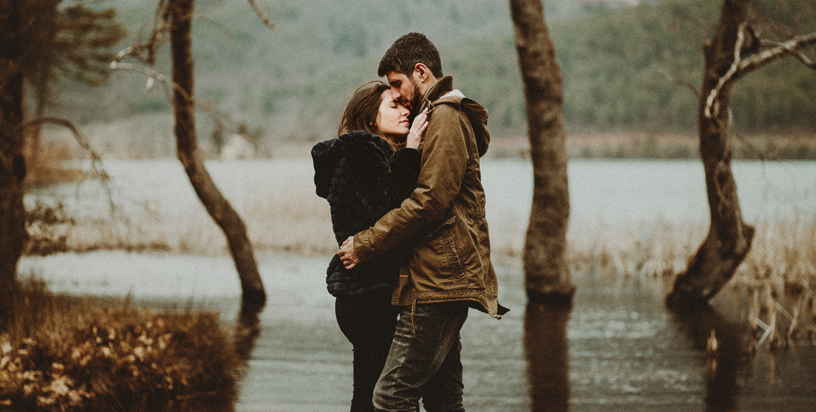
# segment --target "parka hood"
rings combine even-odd
[[[484,155],[488,148],[490,140],[490,135],[487,127],[488,115],[488,110],[483,106],[472,99],[465,97],[463,93],[457,89],[452,88],[452,76],[445,76],[439,80],[427,91],[420,110],[426,106],[432,111],[434,107],[440,104],[445,104],[450,105],[464,112],[469,120],[475,136],[480,157]]]

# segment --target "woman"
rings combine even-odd
[[[416,186],[420,168],[420,153],[418,149],[422,134],[427,125],[425,112],[419,114],[409,129],[409,110],[391,98],[390,86],[380,81],[366,83],[357,89],[347,106],[338,128],[338,137],[315,145],[311,152],[314,162],[316,191],[319,196],[327,199],[330,205],[334,232],[339,246],[347,238],[371,226],[383,215],[409,197]],[[336,297],[335,311],[338,325],[353,346],[354,372],[354,387],[351,411],[373,411],[372,398],[373,390],[387,357],[397,321],[397,308],[391,305],[391,294],[397,283],[402,252],[398,251],[381,258],[361,264],[350,270],[344,268],[338,256],[334,256],[327,269],[327,285],[329,293]]]

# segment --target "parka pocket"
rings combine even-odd
[[[425,260],[429,265],[439,276],[439,280],[440,286],[449,285],[459,280],[464,274],[459,255],[456,231],[457,217],[453,216],[448,219],[438,228],[429,234],[426,244],[427,248]]]

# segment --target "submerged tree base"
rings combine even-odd
[[[237,395],[236,383],[241,361],[228,334],[219,326],[217,316],[210,313],[172,312],[157,314],[148,310],[131,308],[127,299],[123,304],[51,295],[41,282],[30,281],[19,287],[16,300],[14,325],[8,333],[0,335],[0,411],[36,410],[41,411],[79,411],[102,410],[136,411],[159,410],[231,410]]]
[[[531,290],[527,290],[527,295],[530,302],[544,306],[554,308],[564,308],[571,307],[576,288],[573,285],[568,291],[555,290],[544,293],[535,292]]]

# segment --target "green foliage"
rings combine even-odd
[[[604,13],[601,17],[591,16],[553,27],[553,35],[564,74],[566,95],[565,110],[570,125],[596,128],[692,129],[696,123],[697,98],[686,89],[671,82],[676,77],[696,87],[700,82],[703,63],[701,45],[708,38],[719,15],[719,2],[693,0],[666,3],[656,7],[642,5],[629,10]],[[740,130],[757,131],[779,129],[816,127],[816,101],[811,97],[816,89],[816,75],[795,61],[787,60],[772,65],[739,81],[732,102],[735,123]],[[812,14],[808,22],[800,16],[800,6],[813,8],[806,1],[792,0],[783,3],[764,1],[755,2],[762,11],[761,17],[769,17],[807,32],[816,30],[816,15]],[[758,19],[755,26],[763,29],[768,25]],[[763,36],[767,35],[769,30],[762,30]]]
[[[393,3],[350,0],[342,2],[274,0],[258,1],[279,28],[273,32],[263,25],[247,4],[213,0],[199,3],[193,30],[197,97],[215,102],[236,120],[266,129],[261,147],[282,140],[312,141],[331,137],[351,91],[364,82],[376,78],[376,68],[383,51],[400,35],[410,31],[425,32],[441,51],[445,73],[454,75],[454,86],[486,106],[491,114],[490,129],[495,138],[525,135],[526,125],[523,96],[508,5],[495,0],[419,0]],[[701,44],[710,38],[720,12],[721,1],[701,0],[641,1],[639,6],[589,11],[573,0],[545,0],[546,16],[564,81],[564,106],[568,132],[626,131],[695,133],[698,101],[693,93],[675,80],[699,89],[703,65]],[[816,129],[816,74],[792,59],[785,59],[739,80],[731,104],[736,129],[742,133]],[[86,121],[108,121],[146,110],[163,109],[151,94],[142,93],[145,77],[136,73],[117,73],[115,85],[105,90],[65,90],[64,111]],[[811,0],[757,0],[755,16],[763,34],[782,39],[785,25],[802,34],[816,30],[816,11]],[[135,41],[152,23],[156,0],[120,0],[118,14]],[[168,47],[159,49],[158,67],[161,72],[169,73]]]
[[[132,105],[132,109],[133,113],[158,112],[162,111],[166,111],[170,109],[170,102],[166,98],[160,97],[153,97],[151,98],[137,101]]]
[[[125,36],[124,27],[116,21],[116,11],[111,8],[101,10],[73,1],[64,7],[60,7],[61,0],[27,0],[23,9],[24,29],[24,38],[30,39],[24,48],[24,71],[36,87],[43,87],[44,83],[60,79],[68,79],[91,85],[103,84],[109,74],[108,66],[114,55],[113,47]]]
[[[116,11],[112,8],[97,10],[79,3],[74,3],[59,11],[57,23],[58,29],[55,40],[55,52],[58,59],[55,65],[61,76],[90,85],[98,85],[105,81],[110,73],[108,67],[115,54],[114,48],[125,35],[124,27],[116,19]]]

